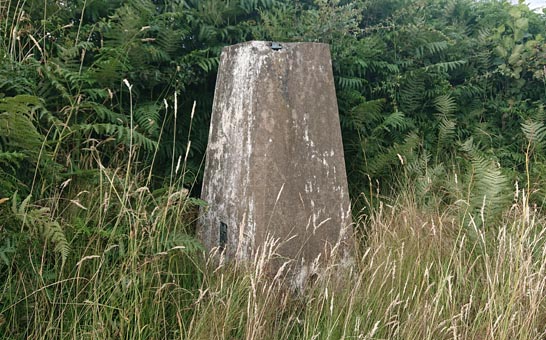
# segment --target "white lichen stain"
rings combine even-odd
[[[309,181],[305,183],[304,188],[306,194],[312,193],[313,189],[313,187],[312,182]]]
[[[313,140],[309,138],[309,113],[305,112],[303,115],[303,138],[308,148],[313,149],[315,148],[315,144]]]
[[[298,266],[299,269],[297,273],[292,280],[292,287],[296,290],[302,292],[303,292],[307,280],[309,276],[309,266],[305,264],[305,259],[302,257]]]
[[[217,124],[220,133],[214,136],[210,135],[207,156],[212,167],[210,178],[204,191],[204,199],[210,202],[218,202],[213,212],[209,213],[208,222],[209,230],[208,237],[210,245],[215,246],[217,241],[216,226],[221,221],[227,224],[229,229],[234,231],[238,229],[243,232],[236,237],[228,237],[228,248],[237,249],[235,258],[248,259],[251,255],[254,246],[256,230],[254,196],[249,192],[250,182],[250,163],[253,152],[253,144],[255,131],[254,116],[254,91],[266,56],[260,52],[267,48],[266,44],[258,42],[253,42],[246,45],[240,45],[232,47],[224,61],[227,65],[231,64],[231,74],[225,74],[223,91],[219,91],[219,97],[215,98],[213,111],[215,115],[213,122]],[[233,205],[246,205],[245,216],[240,216],[240,209],[236,209]]]

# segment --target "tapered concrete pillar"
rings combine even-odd
[[[209,203],[209,208],[202,217],[198,232],[207,248],[219,247],[227,259],[250,260],[264,247],[267,240],[277,243],[278,266],[285,260],[293,260],[293,268],[297,266],[304,275],[310,272],[313,262],[318,263],[330,256],[333,249],[342,259],[348,257],[348,244],[352,239],[351,217],[337,104],[329,48],[327,44],[311,43],[273,43],[254,41],[223,48],[216,86],[202,194],[202,198]]]

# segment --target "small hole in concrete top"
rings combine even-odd
[[[277,51],[282,49],[283,48],[281,44],[277,42],[272,42],[270,45],[273,50]]]

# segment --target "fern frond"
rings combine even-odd
[[[546,142],[546,126],[543,122],[531,120],[527,120],[526,122],[522,123],[521,128],[530,145],[532,145],[539,148],[544,146]]]
[[[97,102],[103,102],[108,100],[109,98],[109,94],[107,90],[102,88],[90,87],[92,88],[87,88],[81,89],[81,93],[88,99],[94,103]]]
[[[21,160],[25,158],[26,156],[25,154],[21,152],[11,151],[6,151],[4,152],[0,151],[0,163],[9,164],[18,164]]]
[[[158,46],[164,51],[170,55],[176,57],[175,53],[180,49],[180,42],[184,36],[184,35],[188,33],[180,30],[175,30],[166,28],[158,32],[157,40],[156,41]]]
[[[45,207],[34,207],[30,205],[30,203],[32,196],[28,195],[17,207],[17,194],[15,193],[12,198],[12,211],[15,217],[21,222],[24,227],[29,226],[31,232],[35,229],[46,243],[51,242],[54,246],[54,252],[61,256],[61,264],[63,267],[70,252],[70,246],[65,234],[59,222],[51,218],[51,213],[49,208]]]
[[[367,173],[372,176],[377,176],[382,174],[389,173],[388,168],[398,164],[400,166],[402,161],[408,164],[408,158],[412,158],[415,156],[414,149],[418,145],[420,140],[418,136],[412,133],[407,136],[402,144],[395,144],[379,153],[372,158],[368,160]]]
[[[33,77],[29,72],[29,68],[25,64],[16,62],[4,56],[0,60],[0,91],[6,96],[21,94],[33,94],[36,87],[36,83]]]
[[[70,246],[65,234],[61,226],[58,221],[48,221],[43,224],[41,230],[42,234],[46,242],[52,242],[54,245],[54,251],[61,256],[61,265],[64,266],[70,252]]]
[[[386,117],[382,123],[377,128],[390,132],[393,130],[402,130],[412,125],[411,123],[404,114],[404,113],[399,111],[395,111]]]
[[[438,127],[438,134],[437,149],[436,160],[438,161],[441,153],[444,147],[451,144],[456,134],[456,122],[453,120],[443,116],[440,120]]]
[[[423,77],[419,74],[413,72],[409,72],[406,76],[405,80],[400,87],[399,96],[398,100],[403,111],[412,112],[419,108],[423,100],[423,94],[425,91],[425,81]]]
[[[81,41],[76,45],[67,47],[66,45],[62,46],[58,44],[59,52],[59,58],[66,63],[74,60],[76,65],[79,64],[77,61],[81,56],[82,49],[91,50],[95,47],[94,43],[85,41]]]
[[[381,117],[381,113],[385,103],[385,99],[379,99],[375,100],[365,101],[350,110],[349,114],[340,116],[340,122],[343,127],[350,128],[354,130],[362,130],[365,126],[369,126],[378,122],[382,116]]]
[[[337,79],[337,83],[342,90],[353,89],[358,90],[356,89],[360,89],[366,84],[366,80],[361,78],[353,77],[348,77],[338,76]]]
[[[447,116],[451,115],[456,109],[457,105],[454,98],[450,95],[446,94],[436,97],[434,101],[435,108],[437,109],[440,114]]]
[[[0,112],[13,112],[25,114],[28,116],[31,112],[31,108],[37,106],[41,105],[41,101],[38,97],[30,95],[18,95],[14,97],[0,98]]]
[[[123,79],[125,73],[131,68],[129,59],[127,53],[118,48],[108,47],[106,46],[101,49],[101,53],[97,58],[87,73],[99,84],[110,84]]]
[[[95,124],[81,124],[74,127],[79,129],[85,133],[94,132],[100,135],[114,136],[118,141],[126,145],[130,144],[131,129],[127,127],[119,125],[106,123],[97,123]],[[157,142],[137,131],[132,131],[133,144],[142,146],[146,151],[151,151],[155,150],[157,146]]]
[[[120,123],[126,123],[127,117],[117,112],[112,111],[111,109],[100,103],[92,101],[83,101],[79,106],[79,110],[85,111],[89,113],[89,117],[98,117],[101,122]]]
[[[219,58],[217,57],[205,57],[197,60],[196,63],[203,71],[208,72],[209,72],[213,70],[218,66],[219,62]]]
[[[461,150],[467,154],[469,158],[472,167],[469,173],[470,178],[469,183],[470,188],[468,200],[471,207],[474,211],[479,211],[483,215],[489,215],[496,212],[501,211],[505,204],[510,201],[510,197],[507,193],[508,187],[508,179],[502,172],[499,166],[491,159],[486,156],[475,146],[472,138],[461,144]]]
[[[274,3],[275,4],[276,0],[240,0],[238,6],[243,9],[246,13],[250,13],[260,8],[266,9],[272,7]]]
[[[426,55],[432,55],[440,53],[442,51],[446,50],[449,46],[448,42],[446,41],[436,41],[434,42],[429,42],[418,47],[416,49],[415,53],[417,58],[422,58]]]
[[[38,155],[44,138],[37,130],[33,122],[33,114],[35,107],[41,105],[40,101],[37,97],[26,95],[19,95],[19,96],[0,99],[0,148],[6,151],[15,151],[34,158]]]
[[[159,105],[155,103],[150,103],[146,104],[142,104],[135,110],[134,115],[135,120],[139,126],[141,130],[145,131],[148,136],[157,136],[159,132],[160,128],[159,122],[161,109]]]
[[[134,51],[139,53],[130,54],[137,56],[138,59],[133,58],[134,61],[141,61],[134,64],[138,65],[143,65],[151,61],[152,62],[157,63],[166,62],[170,60],[170,56],[167,52],[160,48],[158,48],[152,45],[144,45],[136,51]]]
[[[427,72],[434,71],[449,72],[453,71],[466,64],[466,60],[457,60],[455,61],[451,61],[441,62],[424,67],[424,71]]]
[[[412,177],[421,176],[428,170],[430,165],[431,155],[427,150],[423,150],[420,154],[411,161],[407,163],[406,167],[408,176]]]

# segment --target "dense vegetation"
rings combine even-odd
[[[439,0],[73,0],[8,0],[0,3],[0,338],[275,338],[522,339],[537,339],[546,337],[546,244],[544,208],[546,201],[546,16],[506,1]],[[207,204],[198,199],[219,55],[223,46],[253,39],[283,41],[313,41],[329,43],[331,48],[350,188],[362,251],[354,268],[341,275],[333,264],[309,290],[294,295],[262,273],[259,261],[251,270],[207,264],[191,229],[198,207]]]

